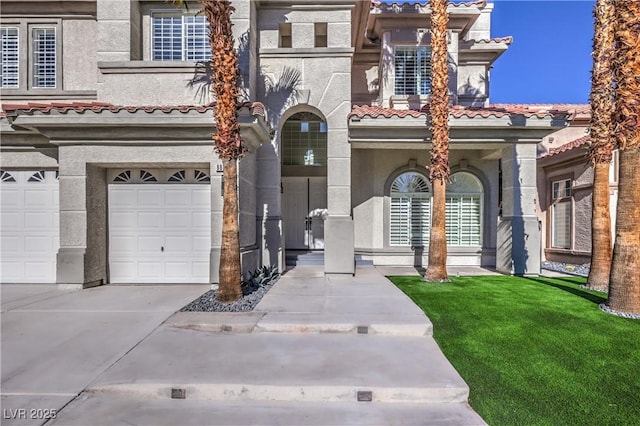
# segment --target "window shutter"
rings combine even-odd
[[[563,248],[567,249],[571,248],[571,204],[570,200],[558,202],[553,205],[553,247],[558,248]]]
[[[430,228],[431,215],[429,198],[415,197],[411,199],[411,246],[421,246],[428,245]]]
[[[408,197],[392,197],[391,202],[390,227],[390,245],[409,245],[409,236],[410,200]]]

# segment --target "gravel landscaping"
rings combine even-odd
[[[229,303],[223,303],[216,300],[217,289],[210,290],[181,309],[181,311],[202,312],[248,312],[253,310],[263,297],[279,279],[280,275],[275,267],[263,267],[250,274],[242,283],[242,287],[243,297],[235,302]]]
[[[542,269],[544,269],[559,272],[577,276],[588,277],[589,272],[590,268],[590,263],[586,263],[581,265],[564,263],[558,262],[544,261],[541,265]]]

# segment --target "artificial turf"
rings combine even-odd
[[[470,387],[469,404],[491,425],[640,425],[640,321],[617,317],[603,312],[597,306],[606,299],[606,294],[580,288],[586,279],[576,277],[558,278],[528,278],[501,276],[451,277],[451,283],[423,283],[419,276],[391,276],[391,280],[424,311],[433,323],[434,337],[444,353]]]

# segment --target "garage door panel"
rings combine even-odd
[[[180,283],[209,282],[209,256],[211,240],[210,229],[210,189],[209,185],[148,183],[109,185],[110,253],[111,282]],[[206,195],[206,202],[200,202],[197,206],[192,204],[194,200],[204,195],[192,196],[196,191]],[[135,220],[131,222],[131,214],[135,215]],[[136,193],[134,203],[131,193]],[[196,261],[199,266],[193,267]],[[121,263],[126,259],[129,263]],[[196,277],[194,270],[199,273]]]
[[[136,236],[132,235],[112,235],[110,241],[110,249],[115,252],[122,253],[131,253],[135,251],[136,245]]]
[[[4,231],[14,231],[19,230],[24,228],[24,212],[18,211],[5,211],[6,206],[3,205],[2,208],[1,229]]]
[[[210,188],[206,187],[193,192],[192,197],[192,205],[200,207],[204,209],[209,209],[210,203]]]
[[[24,248],[24,239],[22,236],[12,235],[3,235],[1,241],[0,248],[4,259],[7,256],[11,256],[22,255]]]
[[[0,200],[2,204],[2,209],[9,209],[22,208],[24,204],[24,194],[22,190],[18,188],[11,188],[10,184],[5,184],[2,186],[2,190],[0,194]]]
[[[162,226],[162,213],[157,211],[144,211],[137,213],[137,224],[139,229],[160,229]]]
[[[211,246],[211,239],[209,235],[205,236],[193,236],[191,239],[191,248],[193,252],[201,252],[209,253]]]
[[[191,214],[187,211],[183,211],[179,212],[165,212],[165,227],[168,229],[187,229],[191,227]]]
[[[147,207],[158,207],[163,204],[162,197],[162,191],[158,189],[138,189],[138,207],[144,208]]]
[[[154,261],[138,261],[138,276],[146,282],[150,282],[147,280],[153,280],[159,283],[163,276],[163,266],[162,262]]]
[[[189,240],[191,239],[187,236],[167,236],[165,239],[165,252],[168,254],[177,254],[182,255],[189,256],[190,252],[190,245]]]
[[[137,224],[137,216],[135,212],[131,211],[114,211],[112,210],[110,214],[110,221],[109,226],[111,230],[130,229],[135,229]]]
[[[2,203],[0,214],[0,251],[2,255],[0,259],[0,281],[6,283],[55,283],[56,256],[59,246],[59,213],[58,182],[53,171],[48,171],[43,174],[37,171],[15,171],[10,173],[15,178],[15,182],[0,182],[0,199]],[[27,181],[33,177],[32,182]]]
[[[166,190],[164,202],[166,207],[173,207],[184,208],[184,206],[191,205],[191,191],[186,191],[180,188],[179,184],[175,189],[170,189]]]
[[[24,249],[28,252],[34,254],[38,254],[42,255],[52,251],[53,249],[53,242],[51,237],[45,236],[25,236],[24,241]]]

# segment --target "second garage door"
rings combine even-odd
[[[194,184],[139,184],[117,185],[111,184],[109,188],[109,253],[110,283],[209,283],[209,262],[211,243],[211,231],[210,186]]]

